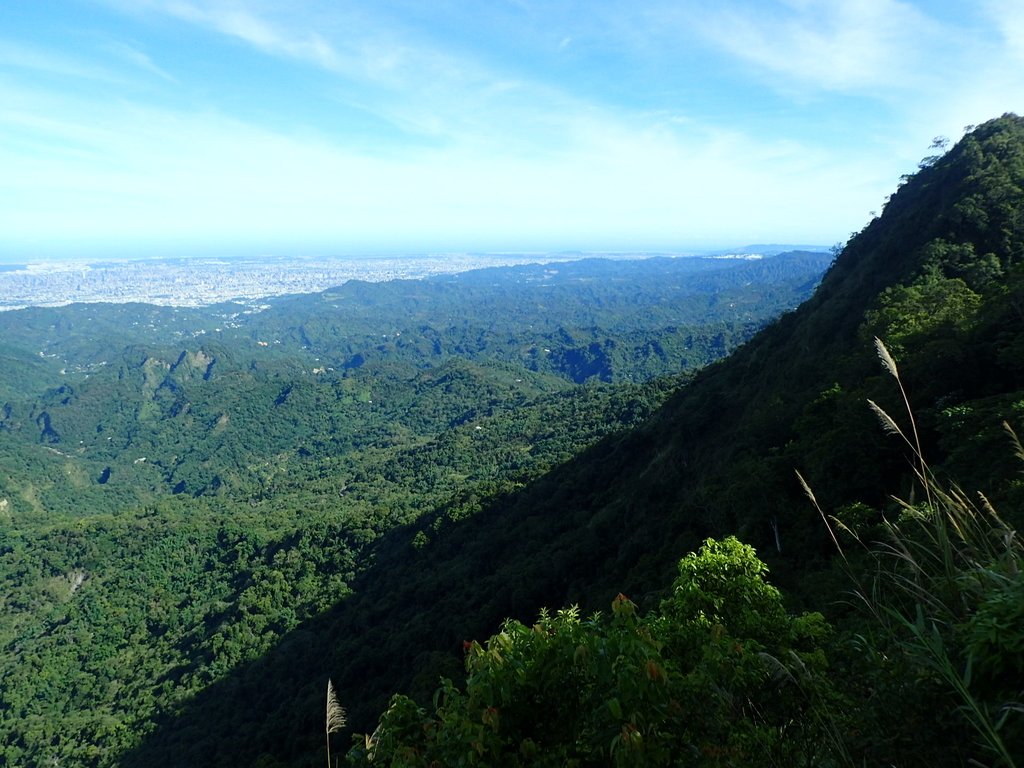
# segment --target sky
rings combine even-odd
[[[692,251],[754,243],[838,244],[864,226],[940,135],[957,141],[967,126],[1024,108],[1024,0],[716,0],[141,0],[3,0],[0,4],[0,261],[110,257],[309,255],[483,251]]]

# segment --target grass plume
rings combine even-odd
[[[328,768],[331,766],[330,751],[330,735],[344,728],[346,724],[346,715],[345,711],[340,704],[331,680],[329,679],[327,685],[326,709],[325,714],[325,724],[327,747],[327,756]]]
[[[989,645],[972,640],[982,623],[978,614],[1015,599],[1024,563],[1024,548],[1016,532],[1004,521],[982,493],[975,500],[954,484],[946,489],[938,483],[923,454],[910,402],[899,376],[898,367],[882,341],[875,338],[875,348],[885,370],[895,379],[902,395],[910,428],[906,431],[874,401],[867,401],[885,431],[901,438],[911,451],[911,467],[924,493],[924,504],[892,497],[900,513],[895,520],[882,520],[883,539],[870,544],[855,538],[866,550],[874,575],[865,581],[855,575],[830,523],[807,483],[796,473],[805,492],[821,516],[856,586],[857,597],[877,627],[911,663],[940,682],[952,709],[958,712],[974,733],[990,765],[1017,768],[1016,742],[1007,743],[1005,735],[1023,728],[1014,718],[1024,714],[1020,691],[1010,684],[995,688],[978,685],[979,665],[987,665],[995,680],[1014,676],[1016,632],[1009,639],[1005,632]],[[1015,455],[1024,462],[1024,448],[1011,427],[1003,422]],[[972,758],[970,764],[987,765]]]

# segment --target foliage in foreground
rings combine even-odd
[[[894,519],[883,519],[876,532],[880,540],[865,544],[861,535],[837,517],[832,520],[863,547],[851,555],[867,567],[854,570],[840,546],[840,552],[858,585],[856,593],[866,621],[857,637],[859,694],[863,697],[867,737],[861,740],[860,751],[869,761],[888,764],[1017,766],[1024,755],[1024,594],[1024,548],[1016,531],[1001,517],[981,492],[976,502],[954,485],[947,490],[939,483],[924,458],[913,413],[896,364],[884,343],[876,338],[876,348],[886,371],[895,380],[905,405],[907,426],[902,426],[876,403],[869,403],[886,431],[902,439],[912,458],[919,500],[894,499]],[[1012,429],[1004,423],[1018,458],[1024,460],[1024,451]]]
[[[429,766],[434,765],[696,765],[794,765],[818,762],[833,742],[825,712],[836,696],[829,682],[823,644],[831,630],[820,614],[787,615],[779,592],[763,580],[767,569],[750,547],[731,537],[721,541],[707,540],[700,551],[683,559],[670,595],[657,610],[642,617],[629,599],[619,594],[609,614],[582,619],[576,607],[542,615],[532,628],[511,620],[485,644],[467,643],[465,692],[445,680],[429,713],[404,696],[396,695],[372,737],[359,737],[348,757],[351,765]]]

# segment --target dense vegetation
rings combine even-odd
[[[840,700],[825,679],[826,660],[820,646],[830,630],[819,613],[788,617],[779,592],[764,582],[765,568],[751,548],[730,537],[722,542],[707,540],[699,554],[687,556],[679,564],[680,574],[657,610],[640,617],[636,605],[621,593],[611,602],[611,615],[581,619],[578,608],[563,609],[553,616],[544,611],[532,628],[510,619],[485,645],[466,643],[466,693],[446,682],[436,698],[436,714],[429,717],[407,697],[394,698],[375,733],[354,749],[349,758],[356,764],[551,766],[580,765],[811,765],[829,754],[829,722],[810,714]]]
[[[900,390],[878,362],[872,335],[902,328],[917,330],[896,340],[902,383],[912,399],[921,448],[940,489],[953,476],[967,489],[986,489],[1011,528],[1018,525],[1022,482],[1001,422],[1018,423],[1024,388],[1016,347],[1024,329],[1021,271],[1024,252],[1024,123],[1012,115],[981,126],[900,186],[881,215],[850,240],[812,299],[682,388],[635,430],[605,438],[573,460],[513,493],[486,499],[474,515],[454,521],[441,514],[379,540],[373,565],[351,596],[221,685],[210,686],[131,757],[140,765],[155,752],[180,765],[198,761],[229,764],[243,748],[226,733],[246,733],[245,754],[286,764],[300,754],[322,759],[323,680],[333,678],[349,711],[353,730],[370,732],[387,703],[384,691],[405,690],[422,706],[429,704],[440,673],[459,678],[462,642],[491,635],[504,619],[534,622],[538,608],[579,605],[584,614],[601,609],[621,590],[646,614],[659,605],[680,553],[695,550],[706,536],[736,533],[757,547],[793,607],[811,605],[829,614],[837,630],[827,654],[839,688],[851,697],[839,710],[856,716],[842,723],[843,749],[854,763],[931,765],[997,762],[960,709],[967,703],[913,645],[896,620],[880,623],[847,607],[852,575],[834,562],[835,545],[793,473],[798,468],[814,490],[819,504],[867,543],[890,536],[885,523],[907,513],[889,494],[921,502],[921,484],[905,444],[885,437],[867,399],[906,422]],[[961,675],[972,657],[963,639],[970,613],[952,618],[922,611],[924,626],[939,633],[948,658]],[[973,701],[1003,728],[1016,728],[1018,694],[1012,687],[980,690],[974,677]],[[957,544],[964,586],[986,583],[978,573],[1013,573],[1014,557],[994,561]],[[849,571],[870,584],[877,557],[847,540]],[[964,603],[1007,606],[1019,582],[1011,579],[1005,593],[966,590]],[[988,678],[1019,679],[1005,672],[1008,654],[993,653]],[[893,608],[916,623],[916,610],[902,598]],[[921,304],[932,292],[968,299]],[[430,540],[420,549],[409,546],[409,537],[422,532]],[[898,523],[913,532],[917,512]],[[1014,627],[1010,612],[999,625]]]
[[[1024,119],[1008,115],[980,126],[901,184],[880,215],[849,241],[811,298],[720,361],[681,381],[579,386],[577,379],[643,380],[653,359],[629,333],[613,319],[537,325],[539,356],[480,298],[480,315],[452,315],[435,346],[409,294],[392,328],[360,326],[364,341],[346,347],[344,325],[295,322],[318,307],[358,306],[367,285],[281,305],[293,320],[268,312],[229,320],[242,326],[174,361],[146,351],[111,384],[134,377],[152,403],[150,427],[131,406],[121,422],[150,437],[143,469],[155,479],[121,486],[131,505],[88,517],[49,512],[75,476],[67,446],[98,439],[62,426],[53,414],[75,413],[79,390],[20,398],[22,384],[10,383],[4,483],[10,519],[27,522],[3,550],[5,617],[2,715],[8,762],[46,758],[132,765],[317,765],[325,759],[324,689],[330,677],[350,718],[353,764],[625,764],[1016,765],[1024,752],[1020,657],[1022,648],[1019,448],[1003,425],[1020,430],[1024,400]],[[271,416],[294,396],[298,424],[336,406],[352,408],[298,443]],[[40,374],[31,347],[14,344],[4,355],[23,384]],[[596,369],[552,363],[559,339],[581,354],[609,350]],[[212,406],[198,394],[229,371],[231,410]],[[167,392],[146,389],[148,360],[166,361]],[[241,440],[223,441],[248,406],[256,409]],[[208,442],[173,441],[180,423]],[[224,337],[268,345],[243,354]],[[480,388],[489,395],[471,404],[452,395]],[[108,672],[124,664],[140,671],[128,679]],[[337,756],[349,736],[327,733]],[[617,319],[630,314],[609,299],[604,306]],[[119,473],[110,473],[99,487],[114,491]],[[358,419],[360,405],[386,420]]]
[[[432,540],[494,498],[510,494],[604,436],[640,424],[693,369],[729,351],[777,313],[806,297],[830,257],[826,254],[789,254],[758,262],[688,259],[585,263],[497,270],[427,281],[347,285],[322,295],[282,298],[257,309],[234,305],[184,310],[135,305],[85,305],[0,314],[0,531],[0,745],[7,763],[111,765],[160,718],[186,705],[192,697],[279,644],[303,637],[302,622],[346,601],[380,554],[382,536],[388,532],[403,550],[426,551]],[[661,371],[675,371],[677,376],[647,380]]]
[[[908,765],[1017,765],[1024,751],[1024,717],[1021,652],[1024,647],[1024,543],[982,494],[973,502],[959,488],[942,489],[922,454],[912,410],[898,421],[872,402],[881,425],[907,446],[922,501],[896,500],[898,516],[875,527],[878,540],[868,541],[838,518],[826,516],[801,476],[801,485],[835,544],[857,611],[837,616],[848,628],[838,634],[820,613],[789,615],[778,591],[764,582],[767,567],[737,539],[711,540],[679,563],[679,574],[662,603],[644,617],[621,592],[613,601],[610,620],[597,613],[584,622],[576,605],[552,616],[544,609],[531,628],[510,619],[487,643],[465,642],[465,692],[444,679],[429,709],[396,694],[372,734],[357,736],[348,757],[350,765],[643,765],[647,766]],[[876,342],[880,360],[906,399],[896,362],[882,342]],[[1024,462],[1024,447],[1007,426],[1015,458]]]

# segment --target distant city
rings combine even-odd
[[[198,306],[230,301],[251,301],[272,296],[318,292],[354,279],[375,282],[397,279],[412,279],[485,267],[563,260],[580,257],[552,254],[501,254],[491,255],[446,254],[442,255],[307,259],[301,258],[218,259],[210,258],[48,262],[0,266],[0,311],[35,306],[57,306],[78,302],[145,303],[176,306]]]
[[[415,279],[488,267],[567,261],[588,257],[641,258],[658,255],[684,256],[689,254],[552,252],[534,253],[453,254],[323,258],[267,257],[247,259],[204,258],[43,262],[19,264],[0,264],[0,311],[36,306],[59,306],[77,302],[144,303],[173,306],[201,306],[230,301],[254,301],[272,296],[318,292],[354,280],[377,282],[398,279]],[[722,258],[754,258],[794,246],[750,246],[745,249],[715,254]]]

